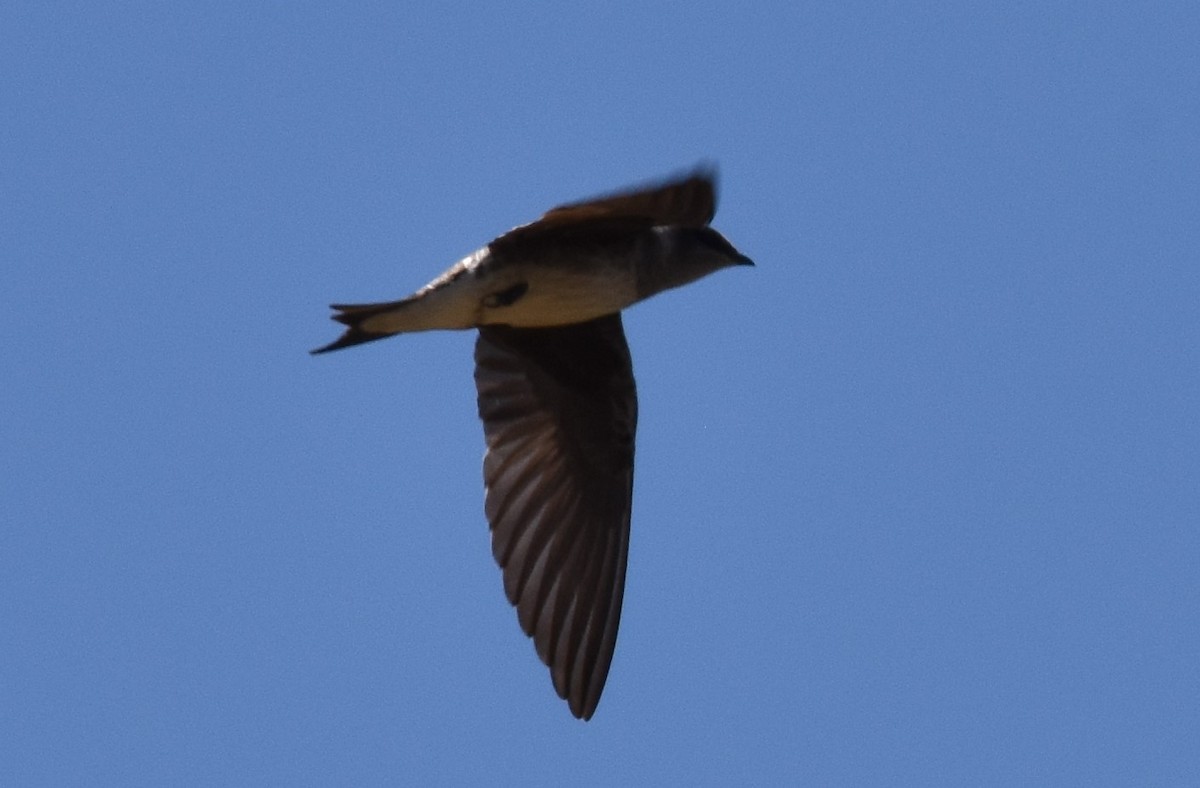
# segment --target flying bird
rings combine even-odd
[[[725,267],[754,264],[710,225],[716,209],[715,173],[699,170],[663,183],[554,208],[537,220],[507,232],[461,260],[411,296],[391,303],[334,304],[332,318],[347,327],[337,340],[312,352],[323,353],[404,333],[438,329],[477,329],[474,374],[486,444],[483,466],[486,515],[507,598],[516,607],[519,623],[550,671],[556,691],[577,718],[591,719],[604,687],[614,651],[622,603],[629,540],[637,402],[631,359],[619,312],[661,291],[684,285]]]

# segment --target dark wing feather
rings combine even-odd
[[[488,448],[484,459],[485,509],[491,527],[494,557],[503,569],[505,593],[517,609],[520,626],[534,641],[537,654],[549,666],[555,688],[577,718],[590,719],[601,696],[613,654],[621,609],[629,534],[636,411],[636,395],[629,353],[618,313],[580,324],[540,329],[487,326],[480,328],[475,354],[479,409]]]
[[[710,170],[698,170],[690,175],[654,185],[556,207],[547,212],[539,221],[551,223],[603,216],[649,218],[657,225],[677,225],[700,227],[710,223],[715,214],[716,202],[715,173]]]
[[[651,186],[552,208],[536,221],[517,227],[493,241],[491,246],[527,242],[542,234],[558,234],[571,231],[573,227],[602,226],[623,223],[633,228],[666,225],[702,227],[710,223],[716,211],[716,176],[714,170],[702,168],[689,175]]]

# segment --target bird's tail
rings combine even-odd
[[[389,322],[385,320],[373,320],[404,309],[413,299],[411,297],[400,301],[368,304],[334,304],[330,307],[337,312],[330,318],[348,327],[344,333],[333,342],[310,352],[315,355],[385,338],[400,332],[374,324]]]

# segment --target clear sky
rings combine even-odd
[[[837,3],[361,4],[6,3],[0,11],[0,709],[0,784],[42,784],[726,784],[792,781],[813,785],[1198,784],[1200,772],[1200,12],[1195,3]],[[401,298],[492,237],[556,204],[662,177],[707,160],[721,167],[718,229],[757,262],[639,304],[625,316],[641,402],[631,553],[621,634],[606,693],[590,724],[572,719],[504,600],[484,517],[470,332],[414,335],[314,359],[306,351],[335,338],[328,302]]]

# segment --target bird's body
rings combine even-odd
[[[543,327],[573,323],[620,311],[638,300],[634,277],[625,275],[632,269],[613,266],[609,248],[599,247],[574,255],[567,265],[553,265],[557,258],[550,253],[523,255],[518,266],[511,263],[508,256],[485,247],[471,254],[413,295],[398,302],[350,307],[350,311],[368,307],[375,313],[356,324],[364,331],[386,335],[436,329],[463,329],[495,324],[523,327]],[[628,250],[638,255],[646,250]],[[532,279],[538,287],[527,287]]]
[[[395,302],[336,306],[335,319],[349,327],[338,340],[314,352],[325,352],[402,333],[439,329],[479,329],[475,358],[479,408],[488,448],[484,460],[485,510],[493,535],[493,554],[504,571],[505,590],[540,657],[550,668],[556,689],[577,717],[590,718],[601,695],[614,649],[622,599],[629,533],[636,407],[632,366],[619,312],[652,294],[693,281],[722,267],[750,262],[708,225],[716,209],[712,176],[699,173],[664,185],[555,208],[536,221],[516,228],[460,261],[410,297]]]

